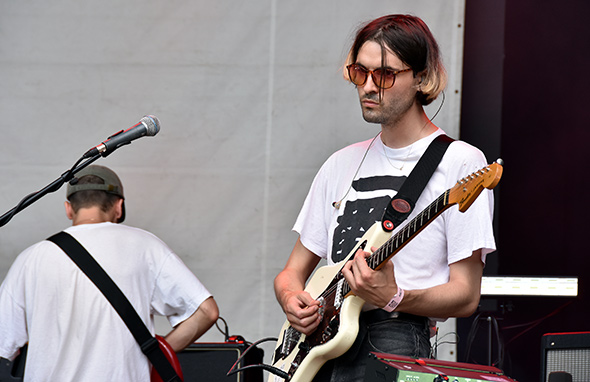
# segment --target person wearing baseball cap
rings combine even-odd
[[[98,198],[106,202],[104,209],[108,209],[110,205],[115,204],[120,200],[121,207],[120,216],[117,217],[116,223],[122,223],[125,218],[125,210],[123,185],[116,173],[107,167],[96,165],[91,165],[77,173],[76,177],[67,185],[66,197],[71,206],[71,199],[73,195],[80,191],[103,191],[103,193],[82,193],[73,197],[78,208],[91,205],[94,203],[91,195],[95,195],[94,198]],[[98,205],[105,205],[99,202]],[[68,207],[66,203],[66,211]],[[87,195],[85,197],[80,195]],[[83,179],[81,183],[80,179]]]
[[[0,357],[13,360],[24,345],[28,343],[25,371],[25,381],[150,381],[150,364],[129,330],[108,301],[99,290],[71,259],[53,242],[44,240],[28,248],[18,256],[0,287]],[[164,338],[177,353],[201,336],[217,321],[219,313],[217,304],[211,294],[175,253],[156,236],[144,230],[121,224],[125,218],[125,198],[122,183],[116,173],[106,167],[91,165],[78,172],[67,188],[65,210],[73,225],[63,231],[74,237],[94,258],[123,292],[151,333],[155,332],[154,315],[166,316],[173,328]]]

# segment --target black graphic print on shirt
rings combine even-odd
[[[332,250],[332,261],[338,262],[345,258],[353,249],[358,241],[373,224],[380,221],[389,202],[394,195],[391,191],[398,192],[407,177],[383,176],[374,176],[376,177],[362,178],[354,181],[352,185],[358,196],[357,200],[350,200],[345,203],[345,208],[342,215],[338,217],[338,224],[335,228],[334,232]],[[363,199],[363,192],[379,191],[377,190],[385,190],[379,193],[384,196],[367,198]]]

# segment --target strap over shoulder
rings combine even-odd
[[[142,351],[149,359],[164,381],[169,382],[181,382],[182,380],[178,375],[161,349],[158,345],[158,341],[151,334],[142,320],[134,308],[116,284],[92,256],[74,237],[67,233],[62,231],[46,239],[52,242],[59,246],[88,277],[93,282],[112,305],[127,326],[139,345]]]
[[[441,160],[448,147],[454,140],[445,134],[441,134],[433,140],[397,193],[388,204],[381,221],[383,231],[390,232],[407,218],[415,206],[415,204]]]

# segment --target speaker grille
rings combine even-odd
[[[569,372],[572,376],[572,382],[585,382],[590,381],[590,349],[556,349],[547,351],[546,366],[546,382],[548,381],[550,372],[561,371]]]

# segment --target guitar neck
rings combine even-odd
[[[454,203],[449,203],[449,194],[450,190],[447,190],[426,208],[376,250],[373,253],[367,260],[369,267],[375,270],[379,269],[408,243],[422,230],[437,217]],[[343,295],[348,295],[351,289],[348,283],[343,284]]]
[[[434,201],[380,247],[367,260],[369,267],[376,270],[380,268],[408,243],[421,231],[437,217],[448,208],[452,205],[448,200],[449,189]]]

